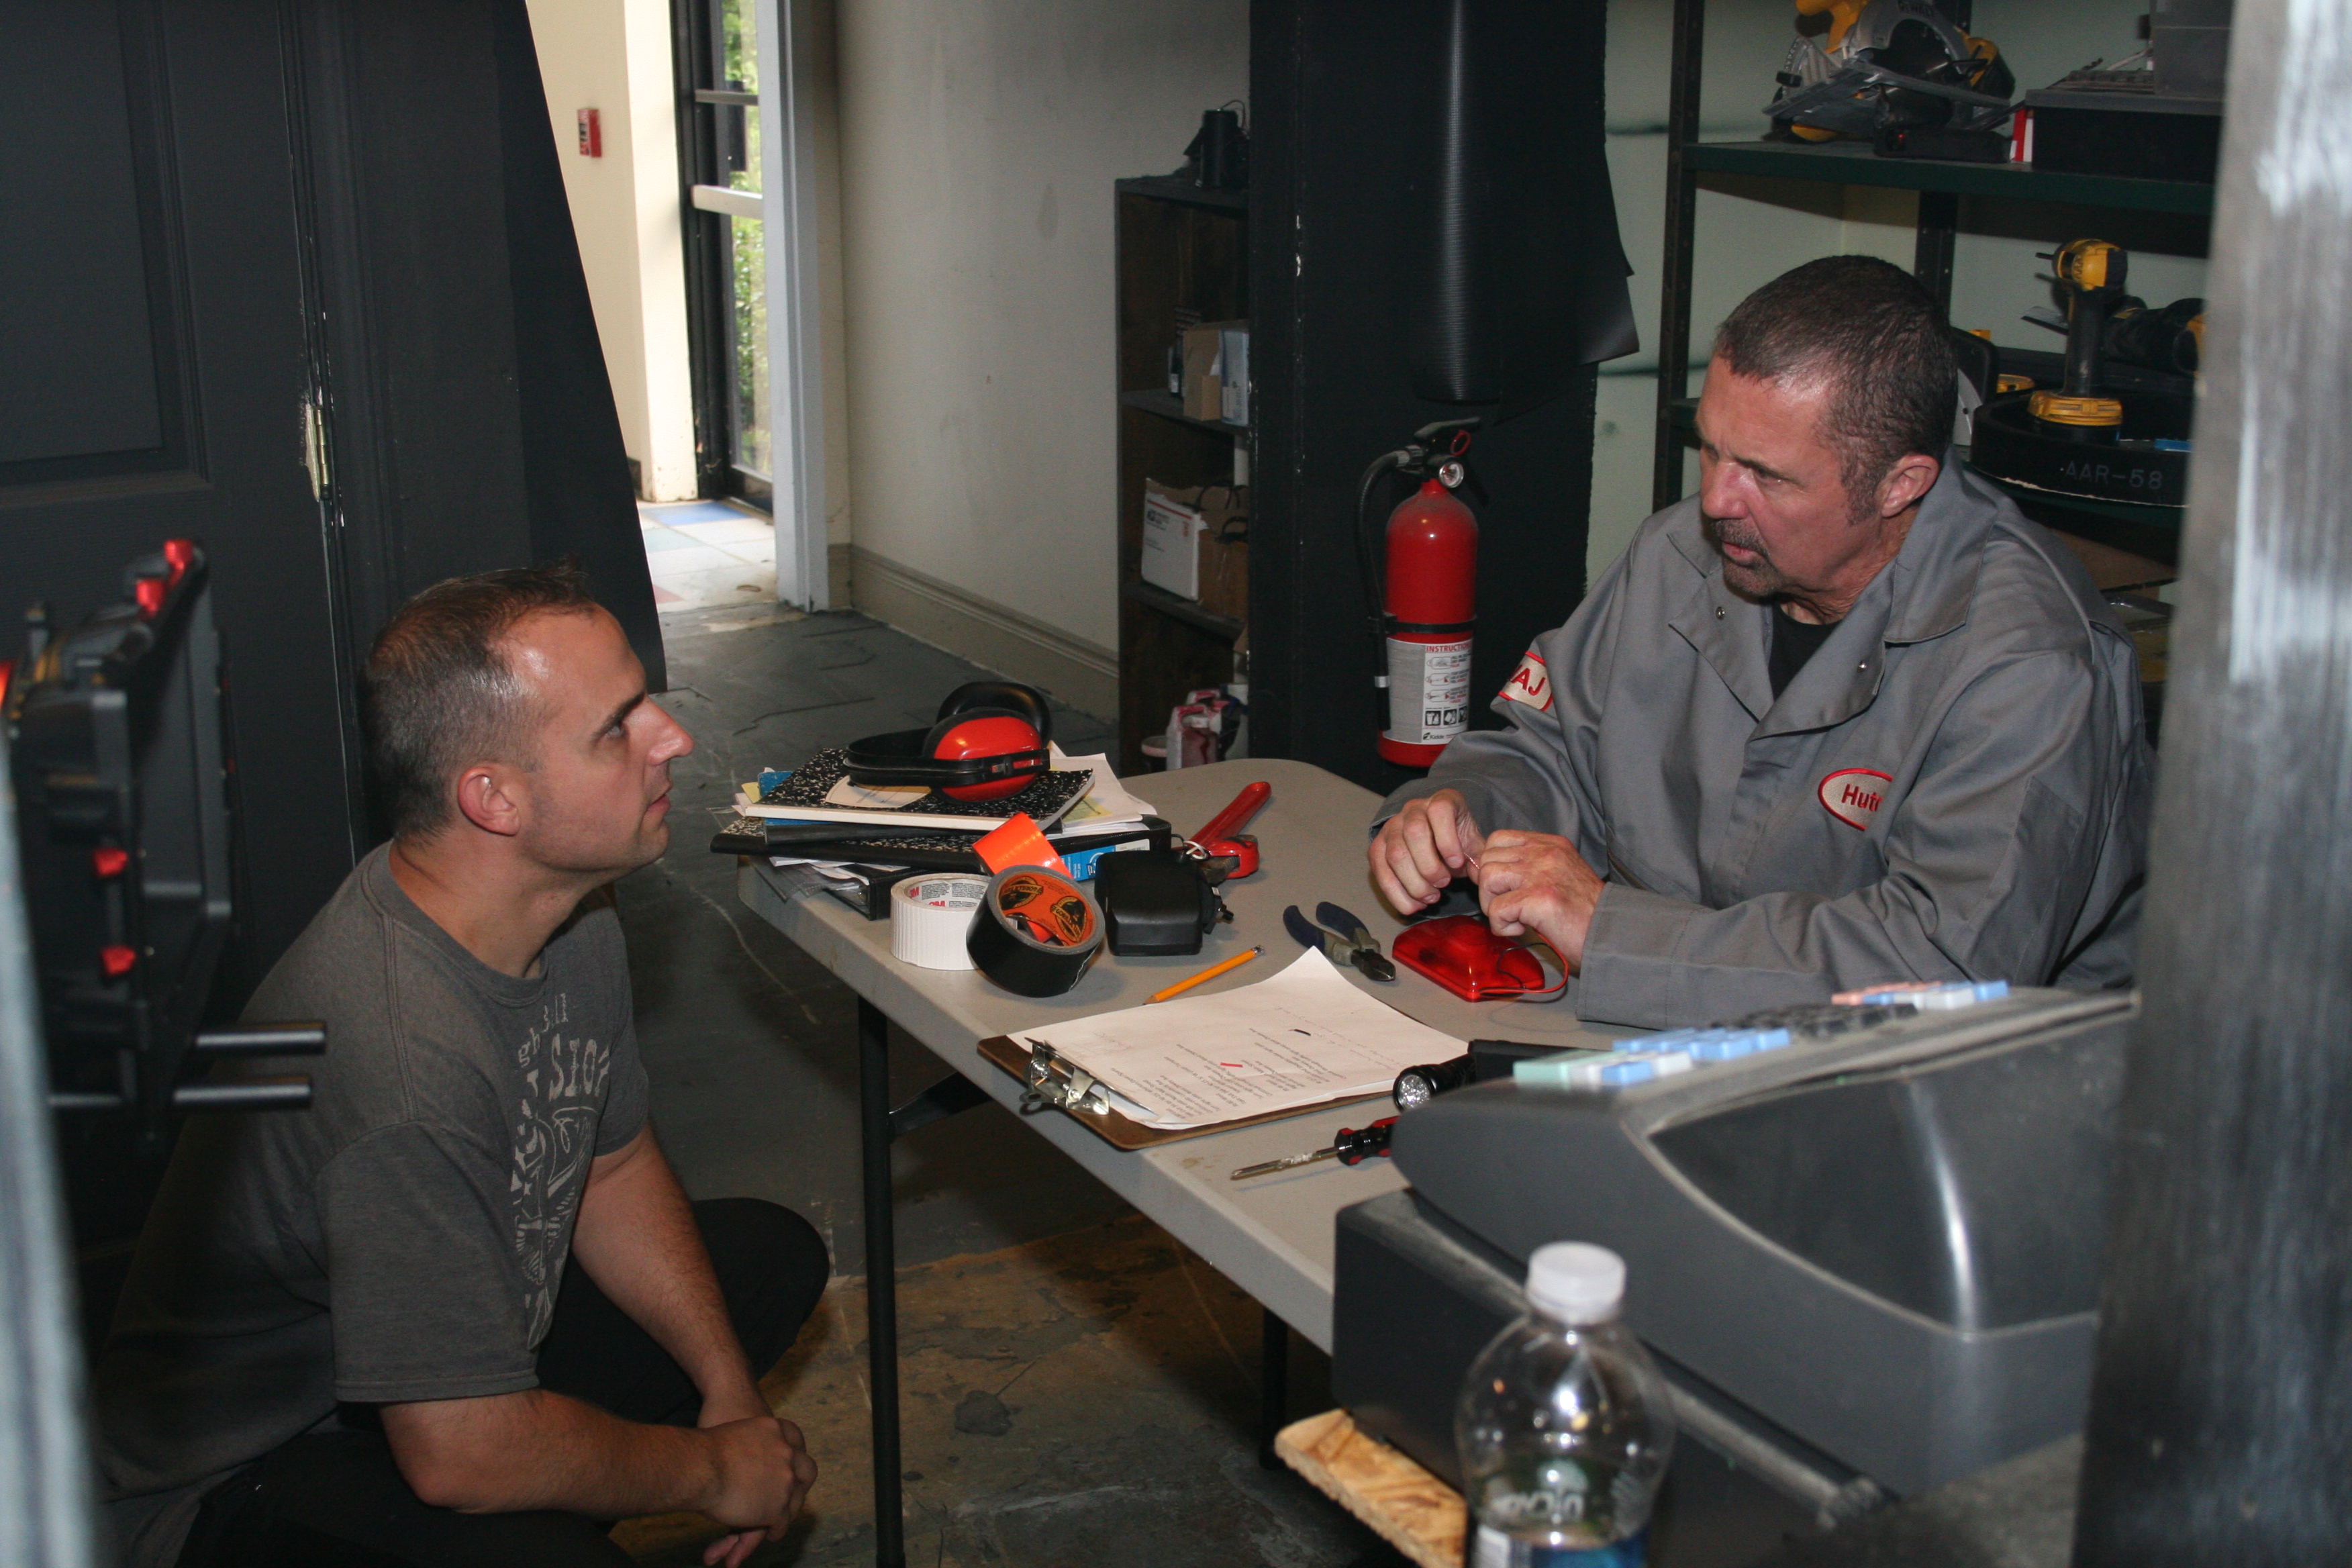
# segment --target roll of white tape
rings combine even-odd
[[[891,890],[892,953],[898,960],[921,967],[941,970],[968,970],[975,967],[967,949],[967,935],[990,884],[987,879],[978,876],[929,875],[899,882]]]

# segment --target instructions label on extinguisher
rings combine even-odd
[[[1472,639],[1431,643],[1391,637],[1386,643],[1389,677],[1390,723],[1387,736],[1392,742],[1413,745],[1444,745],[1464,733],[1468,724]]]

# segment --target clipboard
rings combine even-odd
[[[1332,1109],[1382,1099],[1379,1094],[1346,1097],[1189,1128],[1171,1130],[1155,1128],[1135,1121],[1115,1109],[1100,1112],[1078,1110],[1063,1111],[1118,1149],[1130,1152],[1245,1126],[1319,1113]],[[980,1039],[978,1048],[982,1057],[1019,1080],[1025,1080],[1031,1052],[1027,1047],[1005,1035]]]

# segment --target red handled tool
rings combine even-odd
[[[1350,1167],[1368,1158],[1388,1155],[1396,1116],[1381,1119],[1362,1129],[1341,1128],[1332,1145],[1317,1151],[1241,1168],[1233,1172],[1230,1179],[1236,1181],[1335,1158]]]
[[[1239,861],[1231,878],[1246,878],[1259,869],[1259,856],[1255,837],[1238,833],[1271,798],[1271,784],[1260,780],[1244,786],[1231,802],[1191,839],[1207,857],[1234,857]]]
[[[1205,844],[1229,837],[1248,822],[1270,799],[1271,784],[1261,780],[1244,786],[1226,807],[1193,836],[1194,841]]]

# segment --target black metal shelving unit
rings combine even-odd
[[[1698,138],[1706,0],[1676,0],[1671,49],[1667,173],[1653,495],[1653,507],[1666,507],[1683,495],[1683,450],[1692,429],[1696,400],[1689,395],[1690,305],[1696,242],[1696,195],[1700,175],[1713,174],[1912,190],[1920,194],[1914,271],[1945,306],[1949,306],[1954,251],[1962,200],[1975,198],[2060,204],[2199,216],[2210,216],[2213,192],[2210,184],[2063,173],[2021,165],[1882,158],[1859,142],[1701,142]],[[2079,536],[2169,563],[2177,561],[2180,509],[2082,500],[1992,479],[2039,521]]]
[[[1123,406],[1136,409],[1233,440],[1248,437],[1247,428],[1221,420],[1213,421],[1195,418],[1183,411],[1182,400],[1175,395],[1154,389],[1138,389],[1120,392],[1118,399]]]
[[[1122,598],[1193,627],[1230,647],[1237,641],[1247,625],[1246,621],[1206,609],[1197,601],[1186,599],[1138,578],[1121,584]]]
[[[2043,171],[2031,165],[1882,158],[1860,142],[1836,142],[1811,145],[1764,142],[1695,142],[1685,149],[1687,167],[1698,172],[1718,172],[1915,190],[1922,193],[2043,201],[2197,215],[2210,214],[2213,187],[2208,184]]]

